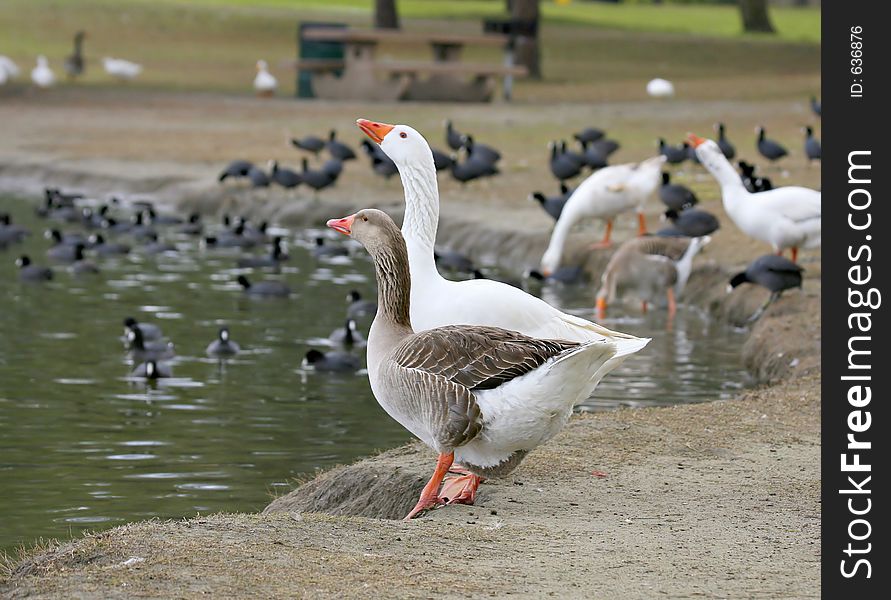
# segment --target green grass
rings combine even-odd
[[[87,74],[76,84],[100,87],[118,85],[101,72],[99,58],[112,55],[144,64],[145,72],[132,86],[139,88],[250,93],[256,59],[265,58],[278,78],[284,95],[293,91],[293,75],[283,62],[296,57],[296,24],[302,20],[334,20],[360,27],[369,27],[371,0],[0,0],[0,54],[9,55],[29,72],[37,54],[45,54],[60,77],[62,60],[71,52],[71,37],[77,29],[86,29]],[[735,35],[739,18],[733,6],[671,5],[664,6],[636,5],[619,6],[576,2],[568,6],[544,3],[545,22],[542,29],[544,82],[519,81],[516,100],[541,102],[619,100],[639,97],[642,82],[657,76],[688,83],[687,89],[701,97],[776,97],[815,92],[819,78],[819,45],[785,41],[791,34],[778,38]],[[405,0],[399,4],[406,28],[418,31],[440,31],[446,18],[448,30],[462,33],[479,32],[481,16],[501,14],[503,1],[461,0]],[[794,25],[819,40],[819,11],[809,10],[772,10],[779,25],[787,15],[795,16]],[[466,59],[500,63],[500,50],[467,47]],[[394,46],[381,49],[387,56],[420,58],[426,48]]]
[[[776,35],[751,34],[743,36],[738,7],[731,5],[676,4],[653,5],[649,4],[611,4],[575,1],[566,6],[545,0],[541,5],[544,22],[576,24],[627,30],[690,34],[705,36],[759,38],[794,42],[819,43],[821,34],[821,13],[818,9],[806,8],[771,7],[770,12],[777,31]],[[402,17],[421,19],[478,19],[504,15],[504,2],[500,0],[400,0],[397,5]],[[372,0],[162,0],[169,3],[187,5],[293,8],[348,13],[370,17],[373,4]],[[126,0],[131,2],[144,0]]]

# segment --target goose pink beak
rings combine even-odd
[[[699,137],[692,133],[689,133],[687,137],[690,144],[695,148],[697,147],[706,141],[706,139]]]
[[[355,215],[351,215],[340,219],[331,219],[326,222],[326,225],[330,228],[343,234],[348,236],[351,235],[351,228]]]
[[[379,144],[382,143],[387,134],[394,128],[394,125],[379,122],[375,122],[364,119],[357,119],[357,126],[370,138],[375,142]]]

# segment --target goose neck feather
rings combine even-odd
[[[408,242],[418,244],[432,255],[435,242],[439,217],[439,197],[434,165],[431,153],[429,161],[418,162],[400,165],[399,171],[404,188],[406,206],[402,230],[403,235]]]

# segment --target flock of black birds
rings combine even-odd
[[[357,159],[357,154],[351,147],[337,138],[336,130],[331,130],[326,138],[310,135],[299,138],[290,138],[290,143],[295,149],[312,155],[317,161],[321,161],[322,153],[326,153],[327,157],[318,168],[310,168],[308,157],[302,157],[300,171],[281,166],[278,161],[269,161],[267,171],[249,161],[238,159],[228,164],[217,178],[220,183],[230,180],[246,179],[253,188],[265,188],[275,184],[288,190],[304,185],[317,192],[335,185],[343,171],[344,163]],[[497,164],[502,155],[490,146],[476,142],[472,136],[459,133],[449,120],[446,124],[446,141],[450,152],[432,148],[436,171],[448,171],[455,180],[464,183],[477,179],[499,174]],[[360,147],[368,159],[374,173],[386,179],[398,174],[397,166],[378,146],[365,139],[360,143]]]
[[[244,218],[234,218],[224,215],[220,226],[209,226],[196,213],[184,218],[158,212],[150,202],[133,202],[126,208],[116,197],[100,204],[79,194],[66,193],[56,188],[46,188],[43,202],[34,212],[50,223],[44,235],[49,244],[44,255],[52,266],[37,264],[25,253],[16,259],[19,281],[27,283],[47,282],[56,278],[58,269],[64,266],[75,277],[97,276],[102,273],[102,260],[133,254],[174,256],[185,247],[213,249],[232,249],[245,252],[234,259],[236,267],[277,271],[289,257],[285,249],[283,236],[269,234],[265,221],[255,224]],[[172,368],[168,361],[175,356],[175,349],[157,324],[138,322],[131,316],[124,320],[124,342],[128,356],[134,365],[130,376],[151,380],[172,377]],[[344,324],[329,335],[330,344],[348,349],[364,345],[364,338],[357,326],[357,321],[375,315],[376,305],[353,290],[347,299]],[[359,359],[350,352],[311,350],[305,355],[305,365],[320,371],[356,371],[360,366]],[[236,278],[245,296],[255,298],[287,298],[293,292],[285,283],[276,279],[253,280],[242,274]],[[13,220],[10,214],[2,213],[0,217],[0,251],[22,242],[33,233]],[[238,354],[242,347],[230,337],[229,329],[223,326],[205,349],[207,355],[221,360]],[[347,255],[348,251],[343,245],[328,245],[320,236],[310,250],[311,255],[319,259]],[[256,254],[251,251],[268,246],[267,254]],[[168,239],[193,241],[177,245]]]

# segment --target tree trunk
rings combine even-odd
[[[739,0],[739,4],[743,23],[744,32],[751,32],[774,33],[775,31],[770,19],[768,12],[767,0]]]
[[[536,35],[532,36],[519,36],[515,37],[514,54],[514,60],[516,64],[525,66],[528,70],[530,77],[537,79],[541,79],[540,56],[538,38],[539,0],[508,0],[512,19],[521,21],[534,22]]]
[[[400,29],[400,24],[396,4],[396,0],[375,0],[375,7],[374,24],[375,28],[388,29]]]

